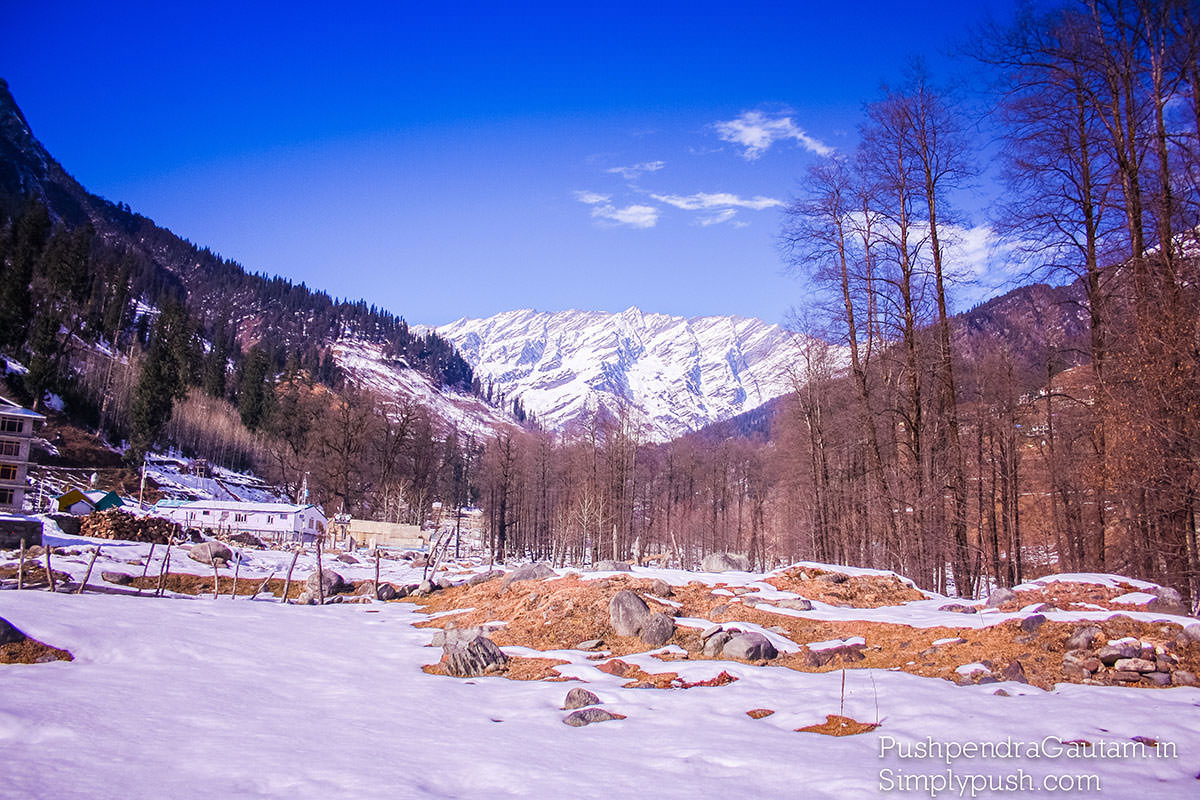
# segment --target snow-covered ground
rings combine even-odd
[[[1155,690],[1061,684],[1050,692],[1015,683],[965,686],[886,670],[846,670],[844,715],[882,725],[873,732],[840,738],[794,731],[842,711],[842,672],[814,673],[728,661],[659,661],[649,652],[621,658],[650,672],[677,672],[686,682],[713,678],[722,670],[739,679],[730,685],[669,690],[621,688],[625,680],[599,670],[585,651],[505,648],[509,655],[552,656],[570,662],[558,671],[583,682],[514,681],[499,677],[456,679],[421,672],[442,655],[428,645],[434,631],[413,626],[427,617],[408,603],[301,606],[258,600],[2,591],[0,615],[35,638],[73,652],[74,662],[0,666],[0,798],[229,798],[239,797],[540,798],[782,798],[929,797],[929,791],[901,792],[902,780],[927,781],[976,775],[1027,776],[1031,788],[1002,796],[1093,796],[1097,792],[1049,792],[1046,782],[1096,776],[1102,797],[1195,797],[1200,766],[1200,688]],[[884,609],[814,607],[814,614],[861,620],[886,613],[914,624],[952,618],[958,626],[984,625],[1013,615],[938,612],[932,599]],[[575,729],[562,724],[564,695],[575,686],[587,687],[624,719]],[[105,541],[97,569],[137,572],[149,546]],[[636,577],[660,577],[677,586],[693,580],[769,588],[754,575],[704,575],[638,568]],[[286,571],[289,552],[247,550],[240,571],[244,580]],[[1008,742],[1022,752],[1010,758],[944,757],[973,742]],[[1125,750],[1118,756],[1069,759],[1072,739]],[[419,579],[421,571],[399,560],[384,560],[383,579],[402,583]],[[55,567],[82,577],[93,541],[80,554],[55,558]],[[347,580],[373,577],[374,565],[365,558],[358,565],[330,562]],[[203,575],[211,572],[175,551],[171,567]],[[940,757],[919,757],[914,747],[949,750]],[[302,578],[315,566],[306,554],[295,573]],[[1151,737],[1161,746],[1138,748],[1132,737]],[[777,712],[760,720],[745,713],[760,707]],[[952,785],[936,796],[960,796]]]

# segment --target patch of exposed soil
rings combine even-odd
[[[36,561],[27,558],[24,571],[24,588],[47,588],[46,572],[43,558]],[[0,579],[8,579],[17,580],[20,571],[19,566],[5,566],[0,568]],[[70,583],[70,574],[52,568],[52,572],[57,586]]]
[[[752,709],[746,712],[747,715],[754,719],[761,719],[772,715],[776,712],[772,709],[760,708]]]
[[[1015,598],[997,607],[1002,611],[1013,612],[1034,604],[1049,604],[1061,610],[1076,611],[1094,611],[1096,606],[1111,610],[1146,610],[1144,605],[1125,603],[1112,603],[1113,598],[1141,590],[1128,583],[1121,583],[1114,587],[1097,584],[1061,581],[1054,581],[1039,589],[1024,589],[1016,591]]]
[[[815,600],[833,605],[860,608],[874,608],[896,605],[906,602],[925,599],[925,595],[894,575],[879,576],[873,575],[854,576],[807,567],[798,567],[780,574],[766,578],[765,582],[781,590],[793,592],[811,600]]]
[[[855,735],[871,731],[879,727],[878,723],[868,723],[860,722],[848,717],[830,714],[824,723],[812,725],[796,729],[797,732],[812,732],[837,737]]]
[[[46,663],[58,661],[73,661],[73,656],[69,651],[51,646],[31,638],[27,638],[19,642],[13,642],[0,645],[0,664],[29,664]]]

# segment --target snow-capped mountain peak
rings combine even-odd
[[[598,411],[615,416],[629,410],[643,422],[643,435],[652,440],[665,440],[750,410],[790,390],[787,368],[794,356],[789,334],[779,326],[748,317],[718,316],[688,318],[645,312],[634,305],[619,313],[573,310],[549,313],[525,309],[504,312],[485,319],[462,319],[436,328],[437,333],[454,343],[480,380],[507,403],[517,400],[547,428],[564,431]]]

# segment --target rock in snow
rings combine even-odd
[[[628,590],[622,590],[613,596],[609,603],[610,623],[618,636],[635,636],[639,634],[651,614],[649,607],[637,594]]]
[[[554,577],[558,574],[546,563],[536,563],[529,565],[524,565],[508,573],[502,581],[501,590],[507,589],[512,583],[530,580],[539,580]]]
[[[562,722],[573,727],[581,727],[593,723],[614,720],[624,718],[600,708],[596,707],[588,707],[574,712],[566,717]]]
[[[215,560],[219,565],[226,563],[232,559],[233,553],[227,546],[217,541],[209,541],[192,547],[188,554],[191,559],[206,564],[212,564]]]
[[[444,646],[442,663],[446,673],[458,677],[475,677],[493,671],[507,663],[507,658],[498,646],[485,636],[478,635],[468,641],[447,642]]]
[[[563,710],[569,710],[578,709],[599,704],[601,699],[592,692],[582,688],[577,687],[570,690],[566,696],[563,706]]]
[[[0,617],[0,645],[24,641],[28,637],[22,632],[6,620]]]

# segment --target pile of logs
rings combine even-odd
[[[180,527],[177,523],[157,517],[141,517],[116,509],[92,513],[83,518],[80,533],[84,536],[104,539],[123,540],[143,543],[166,544],[171,537],[180,538]]]

